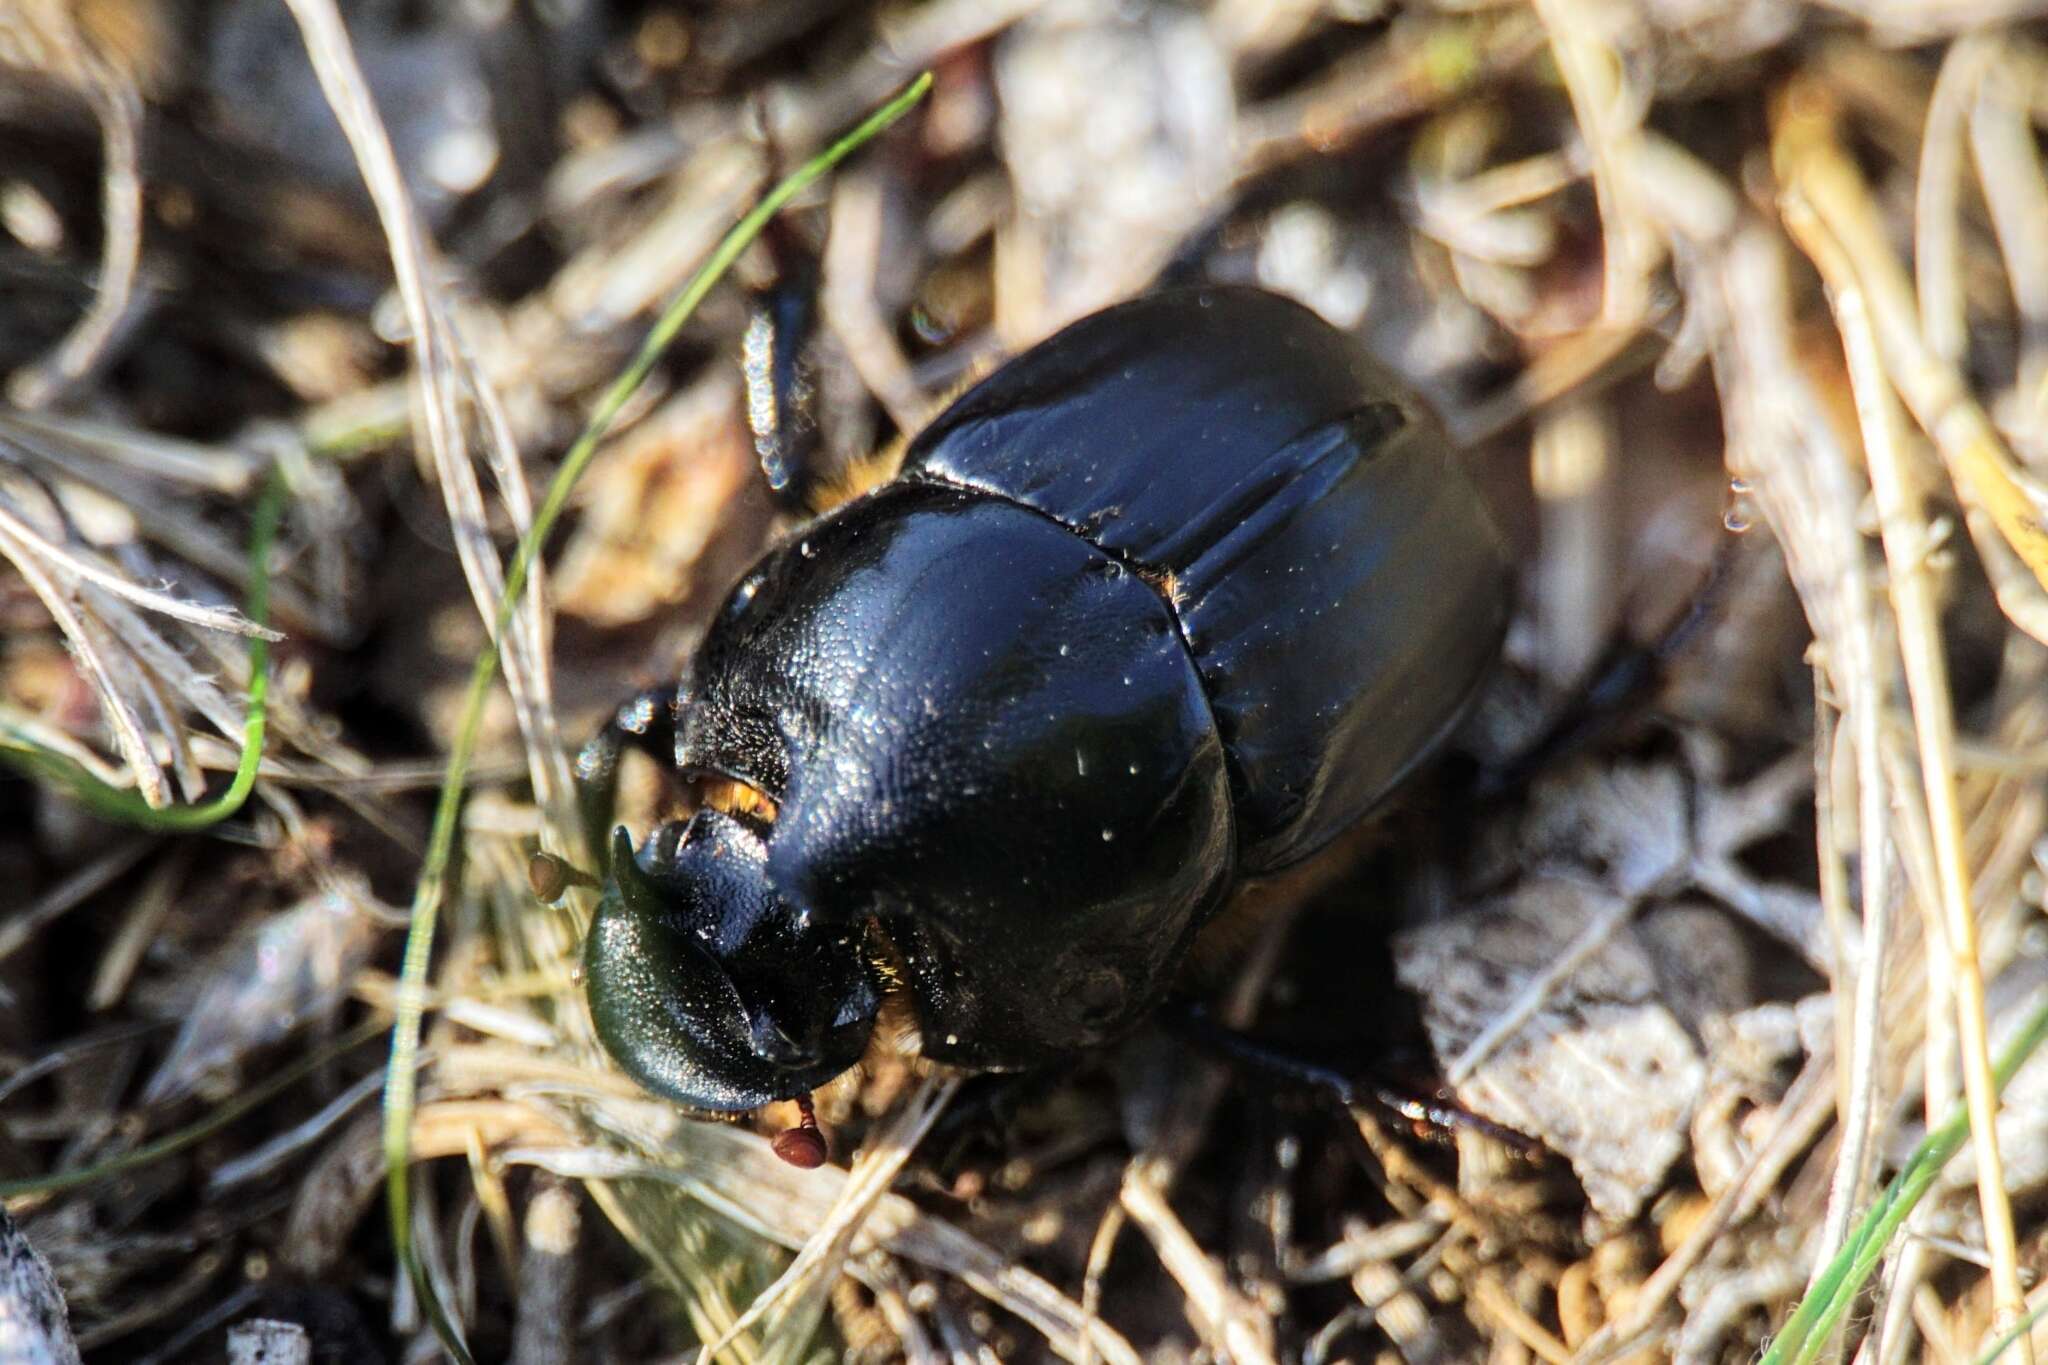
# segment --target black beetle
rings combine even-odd
[[[893,479],[814,521],[765,555],[732,591],[678,687],[629,702],[579,760],[593,814],[607,822],[621,747],[642,747],[699,788],[696,814],[655,828],[637,854],[623,828],[611,838],[610,874],[584,950],[589,999],[600,1039],[652,1091],[703,1108],[732,1111],[805,1094],[860,1061],[887,990],[907,992],[928,1059],[978,1069],[1028,1068],[1117,1037],[1162,1000],[1199,930],[1238,883],[1300,863],[1371,812],[1447,738],[1497,654],[1509,610],[1510,577],[1502,544],[1439,425],[1406,387],[1303,306],[1254,289],[1218,287],[1157,293],[1085,318],[995,371],[912,440]]]

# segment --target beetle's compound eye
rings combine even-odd
[[[637,858],[623,829],[615,834],[611,872],[584,950],[592,1016],[602,1041],[627,1070],[654,1092],[703,1109],[738,1110],[802,1094],[851,1067],[864,1051],[880,1005],[880,989],[862,925],[829,922],[802,913],[775,895],[766,878],[763,839],[750,825],[716,809],[705,809],[684,825],[659,828]]]

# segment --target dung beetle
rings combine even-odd
[[[907,446],[894,477],[809,523],[763,556],[729,594],[679,683],[628,702],[578,760],[587,803],[600,829],[609,819],[621,750],[645,750],[696,790],[695,814],[657,826],[637,851],[622,827],[610,837],[609,875],[584,949],[587,989],[598,1036],[621,1065],[654,1093],[728,1112],[801,1096],[860,1062],[888,992],[907,997],[927,1059],[977,1070],[1026,1069],[1118,1037],[1163,999],[1197,934],[1238,885],[1300,863],[1367,816],[1446,740],[1499,652],[1511,583],[1503,545],[1439,424],[1404,385],[1302,305],[1249,287],[1204,287],[1151,294],[1075,322],[968,390]]]

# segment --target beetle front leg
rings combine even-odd
[[[1571,697],[1534,738],[1478,782],[1477,795],[1484,801],[1500,800],[1524,789],[1546,770],[1585,750],[1621,722],[1650,705],[1664,686],[1672,660],[1694,643],[1721,613],[1734,580],[1738,540],[1732,535],[1721,539],[1705,576],[1676,615],[1664,625],[1655,639],[1642,642],[1617,634],[1591,666]]]
[[[742,357],[748,423],[766,486],[784,512],[807,512],[819,478],[820,435],[814,345],[819,323],[820,264],[814,251],[778,220],[764,237],[778,274],[775,282],[751,296]]]
[[[1523,1156],[1532,1158],[1541,1152],[1541,1143],[1460,1106],[1441,1085],[1401,1073],[1381,1059],[1358,1071],[1336,1066],[1297,1050],[1268,1043],[1215,1020],[1202,1006],[1186,1000],[1170,1001],[1159,1017],[1168,1034],[1211,1054],[1280,1082],[1325,1095],[1347,1108],[1373,1107],[1409,1122],[1423,1136],[1446,1135],[1457,1130],[1469,1130],[1494,1139]]]
[[[607,723],[579,752],[574,770],[578,785],[578,805],[589,846],[601,859],[610,847],[609,834],[616,803],[619,761],[628,748],[640,752],[667,768],[674,763],[677,692],[674,684],[646,688],[620,705]]]

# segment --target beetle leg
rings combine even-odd
[[[748,422],[765,483],[784,512],[809,511],[812,491],[819,480],[820,431],[817,414],[817,384],[813,342],[818,331],[820,270],[816,254],[778,219],[764,236],[778,276],[773,284],[752,294],[743,342],[742,361]]]
[[[675,762],[676,687],[672,684],[645,689],[624,702],[600,731],[580,750],[576,762],[579,807],[590,848],[601,854],[610,847],[609,830],[615,807],[620,757],[630,748],[646,755],[666,768]]]
[[[1198,1047],[1284,1083],[1323,1093],[1348,1108],[1372,1106],[1410,1122],[1421,1135],[1434,1135],[1464,1129],[1490,1137],[1529,1158],[1540,1154],[1543,1148],[1535,1140],[1463,1108],[1442,1089],[1417,1086],[1411,1077],[1394,1076],[1390,1068],[1374,1067],[1364,1077],[1265,1042],[1217,1022],[1204,1008],[1191,1002],[1177,1002],[1162,1010],[1161,1019],[1170,1034]]]
[[[1517,792],[1554,763],[1586,749],[1618,721],[1650,702],[1664,683],[1670,662],[1696,639],[1719,612],[1733,578],[1733,559],[1740,542],[1731,534],[1719,544],[1700,587],[1655,640],[1643,642],[1617,637],[1606,649],[1566,706],[1545,726],[1536,739],[1479,782],[1478,796],[1489,801]]]

